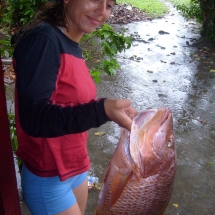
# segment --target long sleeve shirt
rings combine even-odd
[[[87,141],[87,130],[94,127],[98,127],[109,120],[104,109],[104,98],[96,99],[96,88],[88,69],[82,56],[82,51],[78,44],[67,37],[56,27],[48,23],[44,22],[35,27],[23,36],[17,45],[14,52],[14,66],[16,74],[15,100],[16,120],[17,134],[19,146],[17,153],[18,156],[23,159],[30,171],[37,175],[46,177],[59,175],[61,180],[64,180],[71,176],[76,175],[88,170],[90,166],[86,145]]]

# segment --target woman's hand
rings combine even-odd
[[[138,114],[137,110],[132,107],[131,105],[131,101],[128,99],[105,99],[104,104],[105,111],[110,120],[111,120],[115,122],[120,126],[125,128],[130,131],[133,117],[137,115]]]

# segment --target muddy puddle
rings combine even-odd
[[[215,49],[210,42],[205,41],[201,42],[194,46],[192,44],[199,39],[199,26],[193,21],[187,21],[174,9],[170,3],[166,2],[171,11],[164,18],[147,21],[136,22],[125,25],[114,25],[116,29],[126,28],[126,34],[132,36],[134,40],[132,47],[124,53],[116,56],[121,68],[114,77],[103,76],[100,85],[98,85],[98,97],[128,98],[132,100],[133,106],[140,111],[149,108],[158,108],[164,106],[168,106],[171,110],[173,114],[175,135],[177,154],[177,172],[175,180],[173,194],[167,209],[165,215],[215,215],[215,205],[215,109],[215,73],[210,71],[215,69]],[[114,123],[110,122],[98,128],[90,130],[88,147],[91,160],[92,167],[89,174],[98,177],[101,183],[106,169],[106,168],[115,149],[118,143],[120,135],[120,128]],[[86,215],[92,215],[96,207],[100,190],[100,183],[89,190],[89,197],[87,206]],[[29,214],[25,204],[21,202],[22,210],[22,214]],[[95,132],[105,132],[104,136],[96,136]],[[10,98],[8,98],[8,106],[13,109]]]
[[[210,42],[201,42],[194,46],[192,44],[199,39],[199,26],[193,21],[187,21],[168,3],[170,10],[169,14],[164,18],[151,21],[137,22],[121,26],[115,25],[116,30],[125,27],[127,34],[133,36],[134,40],[132,48],[116,57],[121,66],[121,70],[113,77],[103,76],[101,83],[98,87],[99,97],[127,98],[131,99],[135,108],[140,111],[149,108],[158,108],[163,106],[167,106],[172,110],[174,121],[174,126],[177,154],[177,172],[174,185],[173,195],[166,211],[165,215],[215,215],[215,127],[215,73],[209,71],[215,69],[215,61],[214,48]],[[89,142],[88,146],[92,164],[91,174],[98,177],[102,181],[106,168],[120,137],[120,129],[115,123],[108,123],[97,129],[91,129]],[[97,204],[99,192],[99,187],[93,187],[89,192],[89,197],[86,215],[92,215]],[[107,134],[99,137],[95,135],[96,132],[104,132]]]

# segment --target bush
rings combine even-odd
[[[190,19],[194,18],[200,23],[204,22],[203,21],[203,18],[199,2],[196,0],[191,0],[190,4],[186,5],[188,4],[176,4],[176,8],[182,12],[185,18]]]
[[[91,34],[86,34],[82,39],[81,44],[83,48],[83,53],[86,60],[91,63],[96,62],[96,66],[91,68],[91,76],[94,78],[95,82],[99,83],[100,81],[101,71],[102,71],[111,76],[114,75],[116,70],[120,68],[120,66],[114,58],[115,55],[130,48],[132,43],[132,41],[131,37],[126,37],[124,34],[124,29],[121,33],[116,33],[113,28],[109,25],[108,24],[104,24],[100,29],[98,29]]]

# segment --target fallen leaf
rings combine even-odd
[[[209,71],[211,72],[215,72],[215,70],[213,69],[211,70]]]
[[[178,208],[178,204],[173,204],[174,207]]]
[[[213,162],[208,161],[209,166],[210,165],[214,165],[215,163]]]
[[[203,123],[206,121],[204,119],[200,119],[200,122]]]
[[[168,63],[166,61],[160,60],[162,63]]]
[[[98,184],[94,185],[96,189],[101,190],[102,187],[102,183],[99,182]]]
[[[147,70],[148,73],[153,73],[153,71]]]
[[[103,136],[107,134],[104,132],[95,132],[97,133],[93,133],[97,136]]]

